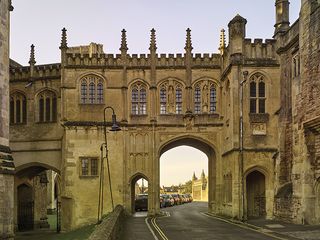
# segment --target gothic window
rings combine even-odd
[[[217,102],[216,99],[217,97],[216,88],[213,84],[210,88],[210,113],[212,113],[216,112],[216,106]]]
[[[260,74],[256,74],[250,78],[250,113],[265,113],[266,111],[265,107],[266,95],[265,90],[266,92],[265,85],[264,76]]]
[[[21,93],[15,92],[17,93],[12,94],[10,98],[10,123],[13,124],[17,124],[26,123],[27,114],[26,107],[26,97]]]
[[[181,88],[177,88],[176,91],[176,114],[182,114],[182,90]]]
[[[100,77],[93,75],[89,75],[87,76],[86,76],[80,80],[81,85],[80,86],[80,103],[83,104],[102,104],[104,103],[103,98],[104,100],[103,81]]]
[[[194,110],[195,114],[200,114],[201,112],[201,91],[200,86],[196,86],[194,94]]]
[[[38,113],[39,119],[38,117],[39,122],[55,122],[57,117],[57,98],[54,92],[47,90],[45,90],[38,95]]]
[[[132,115],[146,115],[147,113],[147,93],[146,88],[143,84],[137,83],[132,87],[131,96],[131,111]]]
[[[98,176],[98,159],[96,158],[80,158],[81,169],[80,174],[82,176]]]
[[[167,97],[166,89],[165,88],[161,88],[160,91],[160,114],[166,114]]]

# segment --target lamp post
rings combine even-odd
[[[114,109],[110,106],[108,106],[104,108],[104,120],[103,124],[104,136],[104,143],[102,143],[100,147],[101,155],[101,162],[100,179],[99,194],[98,215],[98,222],[100,222],[100,213],[101,211],[101,216],[102,218],[103,210],[103,198],[104,168],[104,159],[106,159],[107,164],[107,168],[109,184],[110,195],[112,207],[112,210],[114,210],[114,206],[112,190],[111,178],[110,173],[110,169],[108,155],[107,133],[106,124],[106,110],[110,109],[111,111],[112,109],[112,125],[110,131],[120,131],[121,129],[117,123],[116,120],[116,115]],[[105,147],[105,157],[103,157],[103,147]]]
[[[244,168],[243,157],[244,159],[243,146],[244,131],[243,122],[243,86],[244,84],[247,80],[248,75],[248,71],[243,71],[243,79],[240,83],[240,108],[240,130],[239,128],[240,135],[240,149],[239,147],[240,153],[240,162],[239,166],[241,181],[241,201],[242,213],[241,220],[244,221],[245,221],[245,206],[244,202],[245,198],[244,187]]]

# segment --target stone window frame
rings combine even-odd
[[[203,114],[213,114],[217,113],[218,107],[218,83],[217,83],[212,79],[208,79],[204,78],[206,79],[201,79],[197,81],[194,85],[193,89],[193,99],[194,113],[198,115]],[[206,105],[207,107],[207,112],[203,112],[203,106]],[[204,99],[205,97],[207,98],[207,102],[205,104]],[[204,95],[202,94],[207,94],[207,96],[202,96]],[[207,93],[204,92],[207,91]]]
[[[256,73],[251,76],[250,75],[249,84],[249,110],[250,114],[265,114],[267,113],[266,109],[267,95],[266,78],[263,74],[259,73]]]
[[[26,96],[23,92],[17,91],[10,93],[10,124],[26,124],[27,122],[27,100]]]
[[[178,80],[179,79],[172,78],[168,78],[163,81],[160,82],[159,87],[159,114],[162,115],[172,114],[176,114],[178,115],[183,114],[183,104],[184,90],[183,92],[184,87],[183,83]],[[171,103],[173,105],[171,110],[171,107]],[[170,88],[173,90],[169,91],[169,89]],[[173,96],[168,96],[171,94]],[[174,102],[170,103],[170,101]]]
[[[79,158],[79,176],[82,177],[98,177],[99,175],[99,163],[100,165],[99,158],[97,157],[88,157],[82,156],[80,157]],[[87,164],[84,168],[84,163],[87,162]],[[84,169],[86,169],[87,170],[85,174]]]
[[[100,104],[104,104],[104,82],[103,78],[94,74],[88,74],[80,78],[79,84],[80,82],[79,93],[79,98],[80,104],[85,105]]]
[[[57,111],[58,107],[57,106],[57,95],[55,91],[48,89],[44,89],[46,90],[42,90],[37,94],[36,98],[37,108],[37,122],[40,123],[47,123],[56,122],[57,120]]]
[[[147,85],[144,83],[140,81],[139,81],[132,84],[130,93],[131,103],[131,115],[138,116],[143,116],[147,115],[147,111],[148,111],[147,107],[148,99]]]

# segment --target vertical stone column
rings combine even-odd
[[[0,239],[13,239],[14,235],[13,221],[14,209],[14,171],[15,169],[13,160],[9,146],[9,41],[10,19],[10,13],[13,9],[9,0],[1,0],[0,3],[0,76]]]
[[[191,30],[188,28],[186,31],[187,33],[185,49],[185,56],[186,76],[186,93],[187,91],[186,98],[186,104],[187,108],[186,110],[186,114],[192,114],[192,48],[193,50],[191,39]]]
[[[127,51],[128,51],[126,35],[126,30],[124,29],[123,28],[122,33],[120,50],[121,52],[121,59],[123,67],[122,72],[122,88],[121,86],[122,99],[123,107],[122,118],[121,122],[123,123],[127,123],[128,121],[128,101],[127,94],[128,90],[127,75]]]
[[[156,116],[157,102],[156,95],[157,97],[156,90],[157,92],[156,79],[156,65],[157,57],[156,52],[157,48],[156,43],[156,37],[155,33],[156,33],[155,29],[152,29],[151,32],[151,37],[149,51],[150,49],[150,73],[151,79],[150,94],[151,96],[150,101],[151,114],[150,112],[151,120],[151,121],[156,122]]]

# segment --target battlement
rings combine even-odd
[[[33,78],[36,79],[56,78],[60,77],[61,73],[60,69],[61,65],[57,63],[57,64],[36,65],[34,68]],[[30,66],[23,66],[21,67],[11,67],[10,70],[10,79],[11,81],[22,80],[26,80],[30,79]]]
[[[107,67],[123,67],[123,61],[120,54],[115,54],[95,53],[91,54],[83,53],[68,52],[66,65],[71,67],[74,66],[84,66]],[[185,54],[178,53],[176,54],[156,54],[156,67],[185,67]],[[192,54],[192,60],[193,66],[213,67],[220,67],[220,54],[210,54],[208,53],[200,54]],[[128,67],[149,67],[151,63],[150,54],[128,54],[126,63]]]
[[[244,49],[246,58],[269,59],[275,59],[276,57],[276,40],[274,39],[266,39],[264,43],[262,39],[253,39],[244,39]]]

